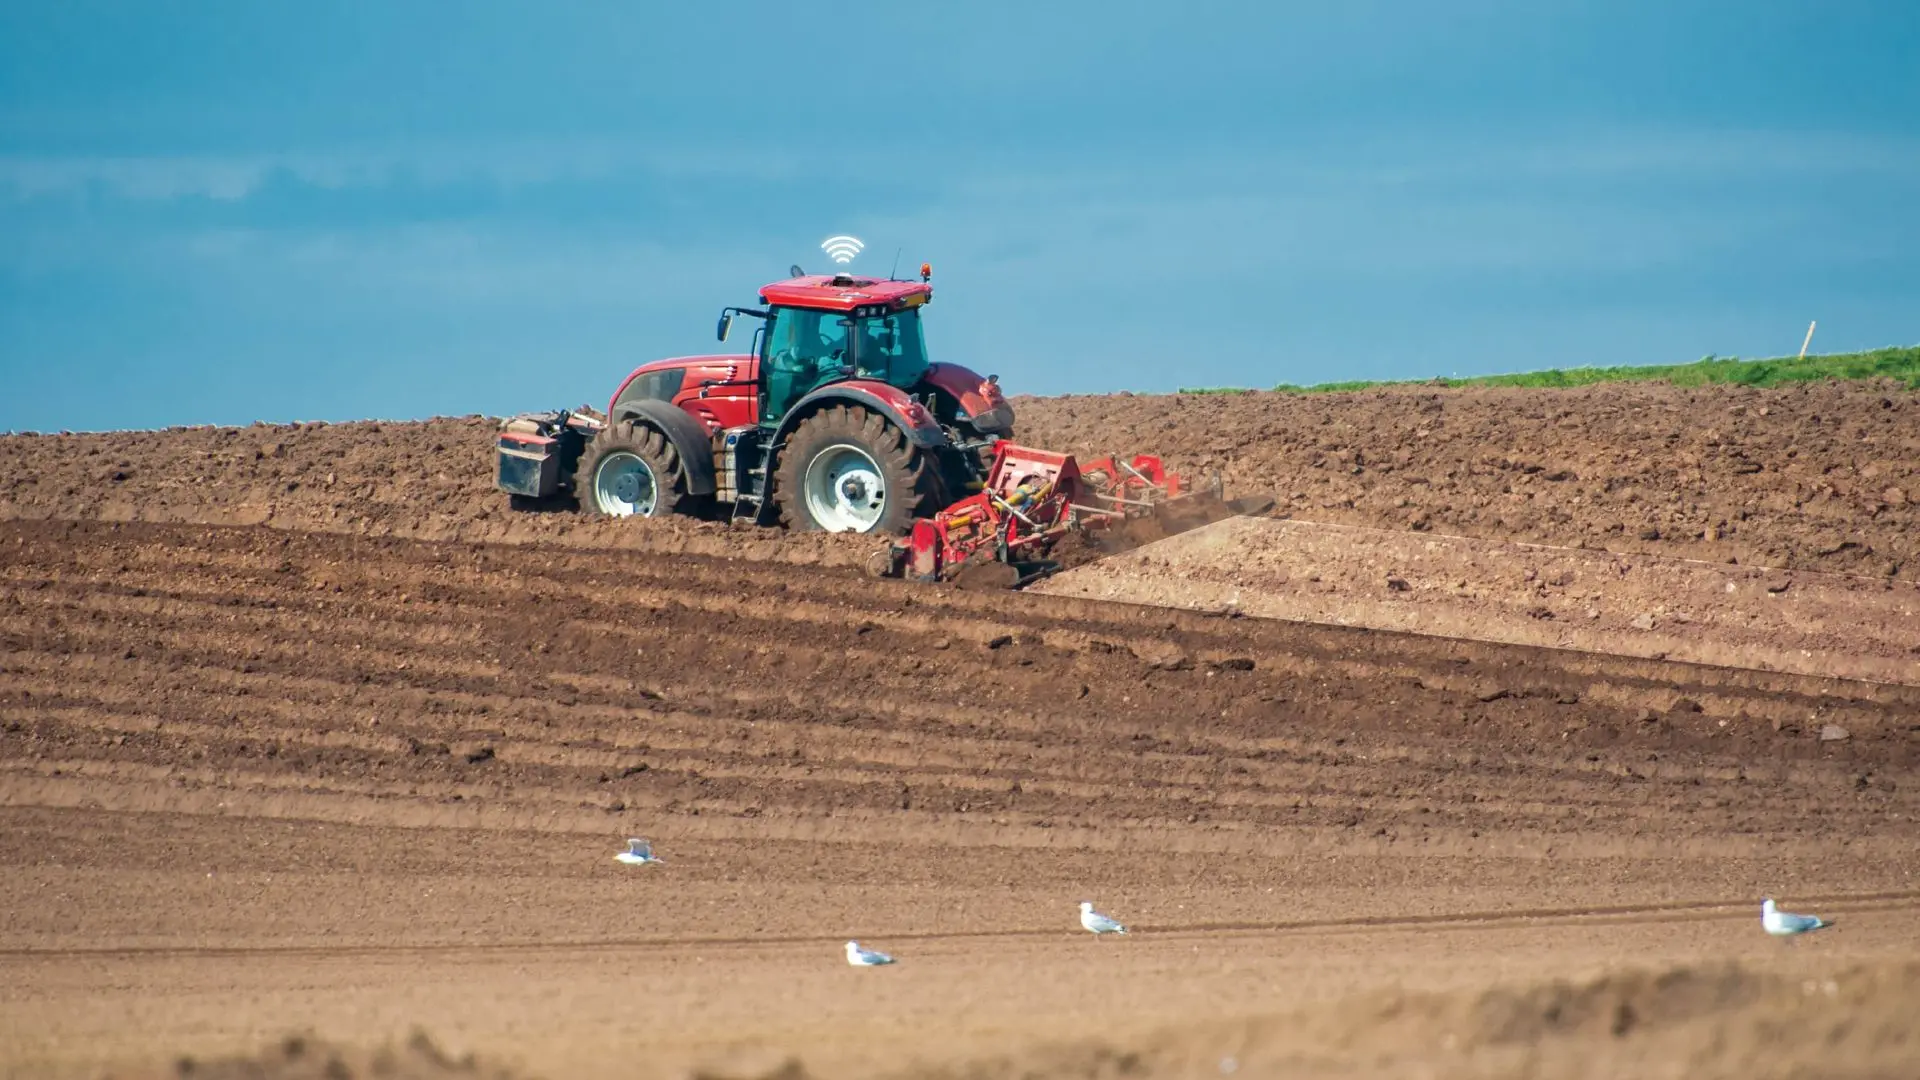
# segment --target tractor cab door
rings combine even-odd
[[[774,308],[764,340],[765,353],[761,363],[759,424],[775,428],[794,404],[812,390],[828,382],[844,378],[852,373],[849,333],[852,320],[843,313],[795,308]]]

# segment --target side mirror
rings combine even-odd
[[[717,325],[717,339],[724,342],[729,334],[732,315],[732,311],[723,311]]]

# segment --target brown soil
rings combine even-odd
[[[1193,474],[1221,473],[1230,494],[1275,493],[1283,515],[1318,521],[1776,566],[1920,578],[1920,394],[1886,385],[1835,382],[1778,390],[1727,387],[1681,389],[1655,384],[1618,384],[1570,390],[1390,388],[1358,393],[1016,398],[1022,440],[1082,454],[1137,450],[1158,453]]]
[[[696,1065],[767,1072],[795,1053],[816,1076],[874,1075],[1003,1057],[1011,1047],[1066,1044],[1145,1054],[1111,1033],[1324,1008],[1396,986],[1466,1003],[1496,987],[1737,958],[1767,978],[1826,978],[1847,965],[1914,955],[1920,689],[871,580],[850,569],[233,528],[15,522],[0,537],[0,942],[8,1067],[47,1076],[246,1053],[294,1028],[358,1046],[422,1025],[453,1053],[544,1076],[669,1075]],[[1753,901],[1769,890],[1842,918],[1841,928],[1791,951],[1757,933]],[[1861,1026],[1826,1048],[1832,1074],[1865,1075],[1891,1051]],[[1131,939],[1086,941],[1072,920],[1083,897],[1133,922]],[[898,968],[853,972],[838,961],[839,942],[857,936],[903,957]],[[635,870],[609,860],[624,835],[650,836],[668,864]],[[1288,1042],[1280,1021],[1263,1028],[1271,1057],[1348,1053]],[[1377,1026],[1367,1046],[1418,1058],[1426,1045]],[[1816,713],[1848,728],[1849,739],[1825,742],[1804,721]]]
[[[0,437],[0,520],[77,520],[242,525],[384,537],[517,543],[548,543],[671,554],[694,553],[768,561],[860,567],[877,545],[870,539],[747,528],[681,517],[648,523],[589,521],[569,506],[530,512],[510,509],[506,497],[492,487],[494,421],[476,417],[395,423],[257,425],[246,428],[180,428],[154,432]]]
[[[1791,978],[1720,964],[1625,971],[1581,981],[1558,981],[1472,993],[1382,992],[1295,1011],[1035,1047],[951,1066],[919,1065],[898,1076],[993,1080],[1049,1076],[1366,1076],[1415,1074],[1484,1077],[1559,1076],[1689,1078],[1706,1075],[1906,1076],[1920,1052],[1909,1005],[1920,992],[1920,964],[1855,966],[1818,978]],[[511,1078],[468,1057],[453,1060],[421,1032],[402,1045],[367,1051],[292,1035],[258,1052],[208,1062],[185,1058],[159,1075],[207,1080],[352,1080],[357,1077],[427,1080],[458,1076]],[[697,1069],[693,1080],[809,1080],[806,1064],[791,1057],[731,1067]],[[1867,1054],[1836,1063],[1828,1048],[1836,1044],[1868,1047]],[[1391,1025],[1395,1038],[1379,1040],[1382,1025]]]
[[[487,486],[488,422],[471,421],[0,438],[0,1076],[177,1075],[184,1056],[204,1075],[437,1075],[473,1056],[482,1069],[551,1077],[1024,1075],[1913,1076],[1920,948],[1920,687],[1775,670],[1441,637],[865,578],[869,542],[681,522],[592,525],[571,514],[512,515]],[[1025,437],[1071,449],[1164,449],[1183,467],[1225,463],[1230,495],[1278,491],[1285,512],[1388,527],[1424,507],[1429,530],[1475,534],[1490,580],[1509,574],[1513,539],[1626,548],[1800,568],[1784,596],[1816,597],[1826,628],[1783,618],[1762,633],[1899,642],[1878,608],[1817,591],[1807,568],[1884,579],[1911,548],[1916,424],[1915,396],[1823,386],[1786,392],[1448,393],[1362,396],[1028,401]],[[1758,932],[1760,895],[1839,918],[1840,926],[1789,946]],[[1074,922],[1082,898],[1131,923],[1128,938],[1095,941]],[[849,936],[900,956],[893,968],[850,970],[839,957]],[[610,860],[625,836],[651,837],[666,865],[631,869]],[[1659,505],[1659,541],[1600,525]],[[1723,518],[1724,540],[1687,539],[1671,524]],[[1608,614],[1646,598],[1598,585]],[[1716,449],[1688,419],[1719,415]],[[1437,450],[1403,463],[1402,433]],[[1542,470],[1496,466],[1476,446]],[[407,1048],[416,1025],[442,1049]]]
[[[1431,1075],[1523,1078],[1536,1076],[1670,1078],[1767,1075],[1904,1075],[1920,1057],[1920,1043],[1905,1005],[1920,988],[1920,965],[1868,965],[1813,979],[1757,974],[1736,964],[1624,971],[1580,981],[1564,980],[1471,993],[1379,993],[1284,1014],[1210,1023],[1052,1048],[955,1070],[947,1075],[981,1077],[1051,1074],[1074,1076],[1331,1076]],[[1836,1064],[1826,1051],[1834,1043],[1874,1046],[1866,1058]]]
[[[1656,556],[1492,542],[1435,534],[1240,517],[1081,566],[1032,587],[1048,594],[1564,648],[1729,666],[1920,685],[1920,583],[1890,578],[1770,570]]]
[[[1048,556],[1064,568],[1083,566],[1234,517],[1262,513],[1272,508],[1269,500],[1256,498],[1222,500],[1210,495],[1192,494],[1162,503],[1150,513],[1130,518],[1112,520],[1097,527],[1067,534],[1052,545]]]
[[[182,1080],[351,1080],[357,1077],[375,1077],[384,1080],[443,1080],[463,1077],[472,1080],[511,1080],[512,1072],[489,1068],[469,1055],[455,1059],[441,1050],[427,1033],[417,1031],[404,1042],[371,1049],[337,1045],[303,1034],[289,1034],[259,1052],[204,1061],[185,1054],[168,1068],[151,1070],[153,1075]]]
[[[1022,441],[1083,454],[1154,451],[1198,481],[1219,470],[1231,496],[1275,495],[1282,517],[1768,566],[1920,579],[1920,394],[1886,385],[1835,382],[1775,390],[1723,387],[1682,390],[1655,384],[1624,384],[1569,390],[1391,388],[1339,396],[1274,394],[1018,398]],[[492,420],[469,417],[412,423],[379,422],[0,437],[0,517],[246,524],[434,539],[551,542],[856,565],[870,547],[823,537],[748,538],[715,525],[594,526],[571,513],[516,514],[490,486]]]

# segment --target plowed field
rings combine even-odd
[[[1867,383],[1833,383],[1774,390],[1621,384],[1572,390],[1390,388],[1340,396],[1272,394],[1015,398],[1021,441],[1082,454],[1150,450],[1192,476],[1220,473],[1231,494],[1273,493],[1281,515],[1305,520],[1842,573],[1920,580],[1920,393]],[[489,486],[491,420],[471,417],[415,423],[314,424],[0,437],[0,518],[68,518],[273,526],[436,539],[539,541],[794,560],[818,554],[812,545],[717,538],[715,529],[608,529],[510,512]]]
[[[443,1075],[469,1052],[486,1068],[550,1077],[963,1075],[1914,1076],[1919,1066],[1920,687],[1892,680],[1501,642],[866,579],[856,568],[873,543],[663,523],[593,527],[566,513],[510,517],[487,488],[487,423],[474,421],[5,438],[0,453],[0,1068],[4,1075]],[[1643,388],[1527,395],[1394,392],[1336,398],[1063,399],[1023,403],[1024,438],[1074,449],[1167,448],[1185,468],[1226,465],[1230,489],[1275,491],[1294,520],[1430,530],[1836,573],[1910,590],[1920,400],[1856,387],[1698,396]],[[1759,897],[1839,918],[1839,926],[1790,945],[1759,933]],[[1391,433],[1426,414],[1433,397],[1444,448],[1425,458]],[[1093,940],[1075,922],[1083,898],[1131,925],[1128,937]],[[1873,657],[1918,644],[1876,599]],[[897,955],[895,967],[855,971],[840,956],[849,937]],[[626,836],[649,836],[665,864],[630,868],[611,861]],[[400,1045],[416,1024],[438,1045]]]

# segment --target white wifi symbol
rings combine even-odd
[[[863,241],[845,234],[828,238],[821,244],[821,248],[836,262],[843,264],[849,263],[864,247]]]

